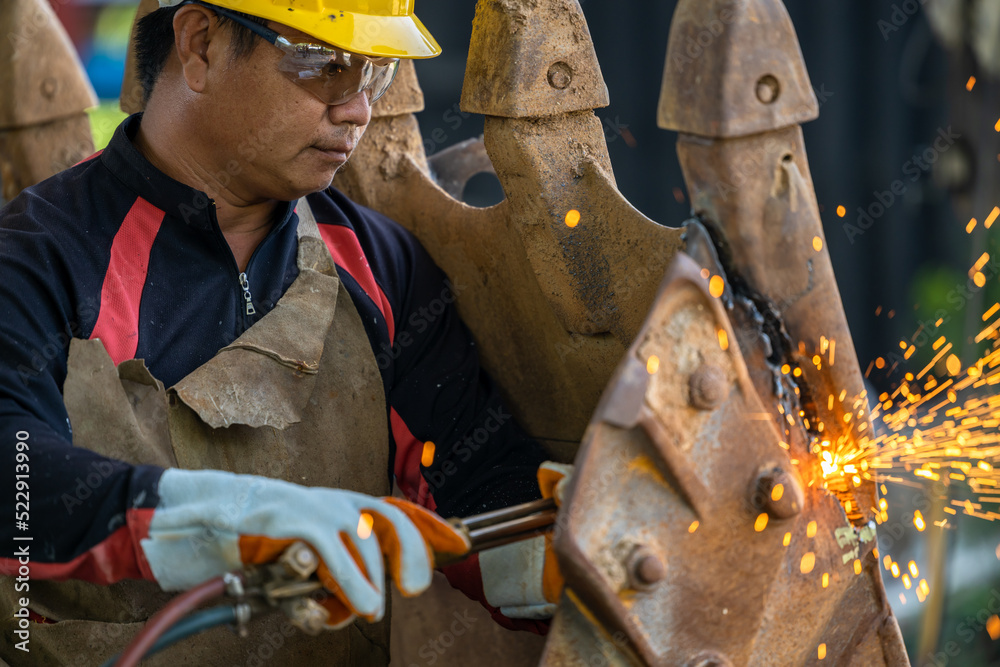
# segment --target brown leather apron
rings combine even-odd
[[[341,284],[328,251],[304,200],[299,200],[298,276],[274,309],[229,346],[168,390],[151,375],[141,360],[129,360],[115,367],[100,341],[72,341],[63,395],[73,430],[74,444],[126,462],[192,469],[214,469],[272,477],[311,486],[341,488],[377,496],[388,495],[388,430],[383,386],[370,343],[351,298]],[[0,621],[0,656],[15,665],[97,665],[123,648],[149,617],[171,597],[152,582],[128,580],[106,587],[79,581],[33,581],[30,590],[31,609],[57,623],[31,625],[30,653],[13,650],[14,628],[8,617]],[[310,665],[388,665],[389,614],[381,624],[356,623],[342,630],[309,637],[291,627],[283,615],[277,613],[250,623],[250,636],[244,640],[222,627],[183,641],[142,664],[151,666]],[[0,577],[0,608],[13,609],[13,580]]]

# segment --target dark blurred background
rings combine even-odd
[[[821,107],[821,117],[803,128],[828,244],[863,370],[880,357],[888,361],[882,370],[872,366],[869,381],[875,394],[892,389],[907,370],[915,372],[932,356],[929,344],[888,373],[901,341],[931,330],[954,341],[966,366],[983,351],[970,341],[982,326],[981,314],[998,299],[998,270],[992,260],[981,269],[986,285],[976,285],[968,269],[984,252],[995,253],[994,231],[985,229],[985,219],[998,203],[998,71],[1000,60],[991,45],[1000,43],[1000,4],[994,0],[786,0]],[[656,128],[655,118],[670,23],[676,0],[602,2],[581,0],[612,100],[608,108],[595,110],[603,124],[618,184],[625,196],[646,215],[663,224],[677,226],[690,215],[674,147],[676,135]],[[882,547],[901,563],[926,561],[930,533],[942,534],[947,557],[945,573],[930,585],[947,593],[938,629],[924,617],[938,614],[885,571],[889,597],[903,626],[914,665],[1000,665],[997,639],[1000,635],[1000,552],[998,531],[987,521],[957,517],[945,528],[880,537]],[[482,118],[456,119],[475,3],[419,0],[416,11],[444,48],[442,57],[416,65],[427,103],[420,120],[428,154],[483,132]],[[103,105],[93,116],[97,143],[104,144],[121,115],[114,110],[134,3],[93,0],[51,0],[77,46]],[[471,181],[464,198],[481,206],[497,202],[504,196],[495,178],[483,175]],[[890,489],[890,508],[903,512],[920,497]],[[945,150],[932,148],[939,135],[951,137]],[[904,195],[890,194],[895,180],[904,183]],[[927,163],[913,159],[926,153]]]

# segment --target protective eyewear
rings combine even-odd
[[[282,51],[284,56],[278,65],[279,71],[287,78],[328,105],[336,106],[348,103],[362,93],[367,96],[370,104],[379,99],[388,89],[395,77],[400,61],[394,58],[374,58],[313,43],[292,42],[272,29],[249,20],[237,13],[196,0],[192,0],[245,27]]]

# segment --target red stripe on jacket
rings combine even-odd
[[[137,199],[127,214],[113,240],[110,261],[101,291],[101,307],[91,338],[101,340],[115,364],[134,358],[138,344],[139,311],[142,292],[146,281],[151,249],[166,213],[141,198]]]
[[[84,158],[74,165],[74,167],[79,165],[90,161],[98,157],[102,154],[104,149],[100,149],[88,157]]]
[[[354,231],[349,228],[337,225],[318,225],[320,233],[336,264],[344,268],[358,283],[383,314],[387,327],[390,343],[394,340],[395,328],[391,307],[383,291],[376,281],[367,258]],[[406,497],[432,510],[436,508],[428,483],[422,476],[420,465],[425,443],[415,437],[396,410],[392,408],[390,412],[390,424],[396,447],[394,471],[398,485]]]
[[[152,572],[139,546],[141,540],[148,536],[149,528],[155,508],[126,510],[126,525],[119,528],[97,545],[70,561],[63,563],[44,563],[29,561],[28,566],[31,579],[50,579],[55,580],[78,579],[102,585],[109,585],[123,579],[153,579]],[[20,576],[19,569],[23,564],[16,558],[0,558],[0,574],[13,577]],[[29,545],[29,553],[40,548],[35,542],[24,541],[17,544]]]
[[[317,227],[336,264],[344,268],[353,277],[381,311],[386,322],[390,344],[394,341],[394,320],[391,307],[384,293],[376,281],[364,252],[354,231],[349,228],[338,225],[321,224]]]
[[[436,503],[431,495],[429,486],[422,474],[420,468],[425,443],[415,437],[396,410],[392,408],[390,412],[390,420],[393,436],[396,446],[394,469],[397,484],[407,498],[431,510],[436,510]]]

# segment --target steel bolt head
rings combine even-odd
[[[663,580],[666,576],[666,569],[665,565],[659,558],[654,555],[647,555],[640,560],[636,567],[636,571],[637,579],[648,585],[655,584]]]
[[[550,66],[547,76],[549,84],[554,88],[561,90],[567,88],[570,84],[572,80],[572,71],[567,63],[560,61]]]
[[[53,77],[45,77],[41,83],[41,91],[44,97],[48,99],[53,99],[58,89],[58,80]]]
[[[775,519],[789,519],[799,514],[804,506],[804,493],[801,486],[796,478],[786,470],[776,467],[766,472],[759,477],[754,494],[754,506],[766,512]],[[775,490],[780,485],[780,493]]]
[[[660,556],[647,546],[637,546],[628,558],[627,569],[629,577],[630,586],[637,590],[648,590],[666,578],[667,573],[666,565]]]
[[[303,567],[308,567],[313,565],[315,559],[313,553],[308,549],[299,549],[295,555],[296,562]]]
[[[770,105],[777,101],[780,94],[780,85],[777,79],[773,76],[768,74],[760,78],[756,86],[756,94],[758,99],[761,103]]]
[[[722,404],[729,395],[729,383],[724,371],[716,366],[709,364],[704,364],[691,375],[689,380],[690,402],[693,407],[703,410],[712,410]]]

